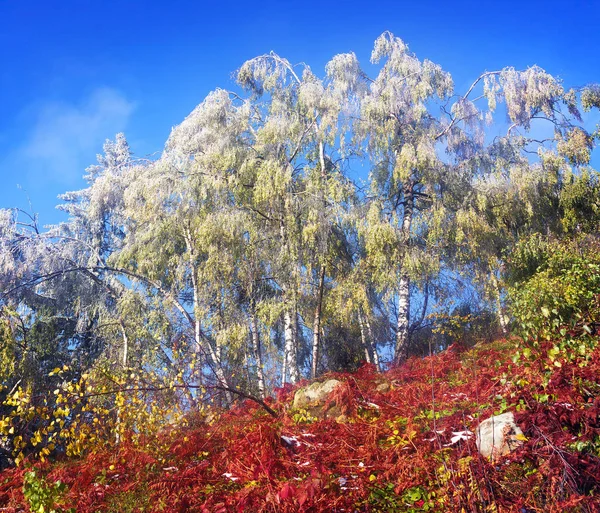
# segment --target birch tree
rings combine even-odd
[[[183,333],[188,333],[198,354],[198,361],[207,365],[220,387],[229,389],[226,361],[235,359],[237,347],[247,339],[248,325],[241,315],[238,303],[236,265],[243,242],[244,226],[242,213],[232,207],[232,197],[228,186],[229,172],[236,158],[237,138],[245,118],[243,109],[234,109],[227,92],[215,91],[180,125],[173,130],[161,159],[149,166],[137,170],[130,178],[130,185],[125,195],[125,212],[130,224],[124,244],[115,261],[118,266],[128,270],[131,277],[141,282],[160,298],[161,303],[172,312],[173,319],[179,318],[185,326]]]
[[[371,161],[371,200],[366,220],[360,225],[367,252],[366,257],[375,282],[382,288],[388,289],[396,300],[397,312],[395,360],[399,361],[406,357],[408,349],[411,290],[411,281],[435,269],[435,261],[419,242],[427,239],[425,212],[431,212],[435,204],[435,193],[448,169],[436,154],[436,142],[441,130],[439,120],[430,113],[430,104],[437,100],[446,100],[452,92],[452,82],[448,73],[429,61],[422,62],[410,53],[403,41],[386,32],[376,42],[372,57],[373,63],[384,62],[375,80],[366,79],[370,86],[360,97],[360,121],[356,123],[355,141]],[[357,80],[366,75],[357,69]]]
[[[527,173],[524,156],[536,139],[525,135],[542,119],[549,121],[561,138],[567,140],[575,134],[571,119],[577,116],[574,93],[565,91],[556,79],[536,66],[520,72],[511,68],[481,74],[463,94],[455,95],[451,76],[431,61],[418,59],[399,38],[388,32],[377,38],[371,59],[374,64],[382,63],[378,75],[372,80],[357,67],[353,67],[349,83],[363,82],[368,88],[355,88],[360,109],[353,127],[355,146],[371,164],[368,214],[360,226],[366,249],[366,261],[375,283],[393,299],[397,315],[395,331],[395,362],[401,362],[408,354],[413,290],[437,276],[452,249],[457,211],[469,211],[469,201],[478,185],[492,180],[492,176],[520,168],[522,173]],[[508,122],[507,135],[490,142],[485,136],[498,102],[503,102]],[[542,169],[545,156],[544,141],[538,141]]]
[[[350,185],[334,161],[337,152],[338,122],[343,104],[343,92],[335,80],[322,81],[305,65],[295,67],[277,54],[271,53],[250,60],[241,67],[237,75],[239,84],[251,93],[254,100],[253,131],[255,137],[252,158],[248,160],[244,168],[245,180],[251,184],[248,207],[255,213],[255,221],[264,226],[280,249],[268,266],[275,272],[277,285],[281,291],[285,343],[283,361],[282,380],[294,383],[299,377],[297,356],[299,338],[296,329],[301,302],[308,284],[313,284],[312,289],[314,313],[312,317],[312,375],[316,373],[321,338],[322,312],[329,243],[333,235],[332,226],[338,223],[343,210],[342,205],[352,192]]]

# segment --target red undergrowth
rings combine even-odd
[[[164,433],[156,434],[154,451],[123,442],[117,451],[97,452],[79,460],[66,459],[48,464],[30,464],[50,483],[60,480],[67,490],[59,506],[82,512],[307,512],[435,511],[478,512],[600,512],[600,352],[597,348],[583,367],[578,359],[552,371],[543,356],[512,363],[513,344],[502,341],[468,350],[457,347],[425,359],[414,359],[381,375],[368,365],[353,374],[331,374],[344,383],[329,398],[344,416],[338,419],[312,421],[289,410],[294,390],[286,387],[270,405],[280,414],[278,420],[265,413],[257,404],[247,401],[218,416],[211,424],[198,420],[172,438]],[[486,461],[477,451],[473,434],[479,421],[499,412],[512,410],[527,439],[520,448],[497,462]],[[0,512],[30,511],[22,491],[24,468],[6,470],[0,476]]]

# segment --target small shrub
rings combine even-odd
[[[59,481],[56,482],[51,485],[43,478],[38,477],[34,471],[24,474],[23,493],[24,497],[28,501],[30,509],[33,513],[75,513],[75,509],[63,510],[57,506],[61,499],[65,491],[65,485]]]

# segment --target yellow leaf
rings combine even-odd
[[[18,465],[23,461],[24,457],[23,453],[21,452],[15,457],[14,461],[16,466],[20,466]]]
[[[528,441],[528,439],[525,435],[521,434],[516,434],[514,438],[517,440],[524,441]]]
[[[371,474],[369,477],[369,481],[372,482],[376,480],[377,479],[375,475]]]

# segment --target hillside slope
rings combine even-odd
[[[417,512],[421,511],[494,512],[600,512],[600,351],[597,347],[584,358],[570,358],[570,354],[548,356],[548,346],[517,359],[515,342],[501,341],[465,350],[456,346],[430,358],[409,360],[406,364],[381,375],[368,365],[354,374],[327,375],[343,382],[331,395],[326,406],[335,406],[337,418],[320,420],[305,410],[292,411],[293,390],[286,389],[268,403],[277,414],[276,418],[251,400],[212,418],[194,418],[185,429],[161,434],[139,447],[124,441],[117,451],[101,451],[80,459],[66,459],[52,463],[32,463],[0,473],[0,512],[34,511],[121,512],[322,512]],[[474,433],[479,422],[493,414],[512,411],[525,436],[524,445],[493,463],[478,454]]]

